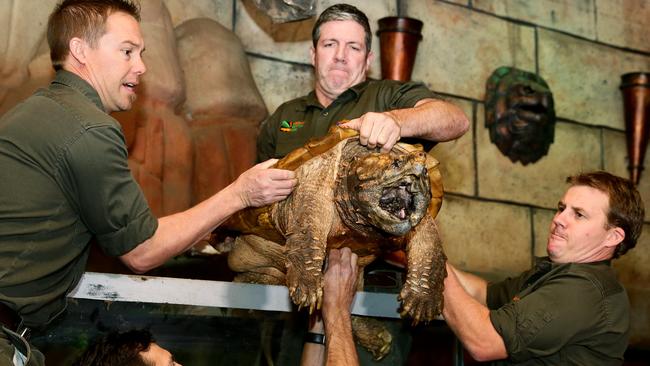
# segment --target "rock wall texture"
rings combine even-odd
[[[222,8],[210,1],[196,2],[190,9],[175,1],[143,0],[141,4],[141,26],[147,49],[143,57],[148,69],[142,79],[138,98],[131,111],[114,114],[122,125],[130,152],[129,163],[134,176],[141,186],[155,214],[161,216],[183,210],[215,193],[231,182],[242,172],[253,165],[255,158],[255,138],[258,125],[269,114],[251,73],[247,57],[240,39],[219,21],[226,19],[217,10]],[[37,1],[4,1],[0,5],[0,17],[5,20],[1,46],[3,57],[0,64],[0,115],[38,88],[45,85],[53,76],[45,35],[47,18],[57,1],[48,1],[46,6],[36,6]],[[176,11],[173,16],[169,9]]]
[[[438,145],[431,153],[440,160],[447,194],[439,218],[449,260],[463,268],[497,278],[527,269],[534,255],[544,255],[548,227],[556,205],[565,188],[564,177],[579,171],[602,169],[624,176],[628,176],[620,81],[620,74],[637,71],[650,71],[650,4],[645,0],[429,0],[347,0],[367,12],[374,32],[379,17],[402,15],[424,20],[423,39],[419,46],[413,77],[462,107],[473,123],[470,131],[459,140]],[[134,111],[117,117],[123,122],[131,150],[132,169],[159,214],[173,212],[204,197],[226,184],[252,162],[255,128],[262,119],[284,101],[308,92],[312,84],[309,50],[314,19],[276,25],[249,0],[143,0],[143,31],[147,42],[145,92]],[[546,157],[526,166],[511,163],[491,142],[484,124],[485,81],[498,66],[512,66],[541,75],[554,93],[557,117],[555,139]],[[45,23],[55,0],[38,1],[8,0],[0,3],[0,50],[0,114],[51,79],[47,46],[43,41]],[[614,264],[629,292],[634,310],[632,344],[650,349],[650,215],[637,247]],[[638,186],[646,203],[650,203],[650,173],[646,172]],[[370,77],[380,78],[378,56],[370,72]],[[318,12],[337,1],[319,0],[316,5]],[[375,35],[372,48],[378,52],[379,44]]]

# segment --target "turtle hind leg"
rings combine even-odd
[[[240,236],[235,239],[233,247],[228,256],[228,264],[231,269],[236,272],[244,272],[253,271],[259,268],[274,268],[283,271],[286,267],[286,256],[284,246],[255,235],[247,235],[245,236]]]
[[[233,248],[230,252],[228,258],[228,264],[232,271],[238,272],[234,281],[239,282],[278,285],[286,285],[286,276],[283,270],[285,267],[286,258],[283,246],[255,235],[241,236],[236,238]]]
[[[369,352],[373,355],[374,360],[378,361],[382,359],[390,352],[392,343],[392,335],[384,325],[379,321],[375,319],[366,317],[352,316],[352,328],[354,337],[357,343],[364,347]]]
[[[286,282],[285,274],[278,270],[273,268],[258,268],[253,272],[246,272],[237,274],[234,279],[234,282],[248,283],[261,284],[276,285],[280,285],[284,286]]]

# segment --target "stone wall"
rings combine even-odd
[[[619,75],[636,71],[650,71],[650,3],[645,0],[480,0],[347,0],[367,12],[374,30],[378,19],[385,16],[403,15],[422,19],[425,24],[413,75],[414,80],[423,81],[433,90],[461,106],[473,122],[471,130],[459,140],[439,145],[432,152],[441,162],[447,196],[439,216],[447,253],[451,262],[462,268],[495,277],[516,273],[529,267],[534,255],[544,255],[547,232],[555,207],[565,188],[563,183],[566,176],[582,170],[603,169],[627,177],[624,126]],[[165,0],[174,27],[192,18],[207,17],[219,22],[240,37],[254,77],[267,109],[272,112],[280,103],[309,91],[313,82],[309,60],[310,34],[314,19],[275,25],[248,0]],[[491,143],[484,125],[484,92],[486,79],[498,66],[511,66],[537,73],[547,81],[554,95],[558,119],[554,141],[547,156],[530,165],[513,164]],[[634,308],[632,344],[650,349],[650,228],[649,214],[638,247],[614,264],[627,288]],[[650,202],[650,173],[645,173],[639,187],[645,202]],[[317,0],[317,12],[336,2],[332,0]],[[379,78],[378,56],[373,63],[370,76]],[[37,55],[37,46],[20,52],[31,52],[30,60]],[[375,35],[372,48],[378,53],[379,43]],[[2,75],[16,75],[1,67]]]

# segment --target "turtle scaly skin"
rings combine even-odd
[[[334,127],[324,138],[312,141],[278,162],[275,167],[295,170],[299,183],[287,199],[264,207],[243,210],[229,219],[222,227],[244,234],[237,238],[228,259],[231,269],[240,273],[236,279],[240,281],[273,284],[286,284],[293,302],[312,311],[320,306],[322,298],[323,265],[328,249],[348,247],[360,257],[358,263],[362,267],[383,255],[399,250],[405,250],[407,259],[407,279],[399,295],[402,302],[402,315],[411,317],[414,323],[431,320],[442,312],[442,294],[446,260],[434,219],[440,207],[442,199],[442,184],[437,162],[418,145],[396,144],[390,153],[380,153],[359,144],[356,131]]]

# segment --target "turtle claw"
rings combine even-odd
[[[292,300],[300,309],[305,308],[309,308],[310,314],[313,313],[314,309],[320,308],[320,306],[322,295],[322,275],[320,274],[316,275],[311,273],[299,273],[300,271],[289,269],[287,271],[287,285],[290,289],[289,293]]]
[[[353,316],[352,319],[352,327],[355,340],[362,346],[372,354],[375,361],[379,361],[385,357],[390,351],[392,343],[392,335],[384,325],[376,319]]]
[[[399,314],[403,317],[407,316],[412,318],[412,324],[415,325],[422,321],[426,323],[432,320],[442,312],[443,303],[442,302],[442,297],[435,296],[427,291],[415,291],[409,283],[407,282],[400,293],[399,298],[402,302],[402,308]]]

